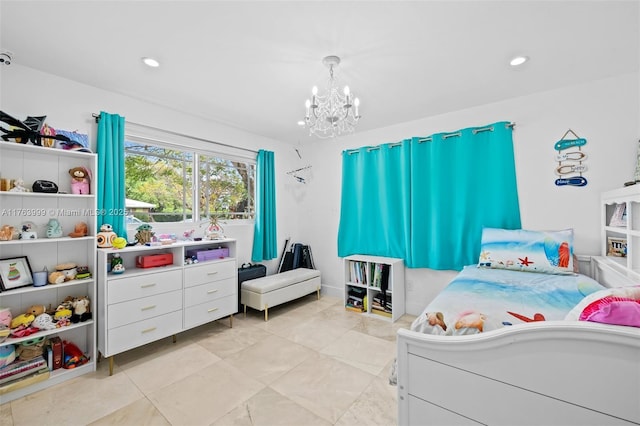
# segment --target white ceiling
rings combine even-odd
[[[296,122],[304,117],[304,104],[313,85],[324,88],[329,73],[322,63],[323,56],[338,55],[343,60],[336,72],[340,84],[347,84],[361,100],[361,119],[358,132],[578,83],[640,70],[640,13],[638,0],[566,1],[329,1],[26,1],[0,0],[0,48],[14,52],[12,62],[209,119],[288,143],[304,142],[310,136]],[[532,60],[516,70],[507,63],[516,54],[529,55]],[[156,57],[163,65],[157,69],[146,68],[139,59],[144,56]]]

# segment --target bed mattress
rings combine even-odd
[[[412,330],[430,334],[443,335],[457,335],[474,334],[512,325],[535,321],[564,320],[567,315],[585,296],[605,288],[596,281],[582,274],[561,275],[480,268],[475,264],[465,267],[423,311],[411,325]]]

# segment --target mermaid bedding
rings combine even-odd
[[[564,320],[569,312],[588,295],[606,288],[587,276],[579,274],[563,275],[539,273],[524,273],[516,270],[498,269],[487,269],[471,265],[465,267],[413,322],[411,329],[423,333],[441,335],[459,335],[474,334],[512,325],[535,321],[554,320]]]

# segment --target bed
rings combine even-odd
[[[532,242],[529,234],[523,247],[521,236],[510,232],[497,238],[504,244],[495,246],[496,239],[483,232],[483,241],[479,264],[464,268],[439,296],[427,306],[409,329],[398,330],[397,378],[398,392],[398,419],[400,425],[447,425],[471,424],[592,425],[640,424],[640,329],[627,322],[602,320],[602,312],[613,312],[613,307],[625,302],[635,310],[640,304],[627,301],[640,294],[640,286],[615,269],[600,272],[600,283],[574,271],[571,259],[559,260],[568,253],[572,257],[572,235],[533,235],[539,243]],[[516,259],[537,265],[535,273]],[[640,311],[636,310],[631,321],[637,321]],[[551,256],[542,254],[545,243]]]

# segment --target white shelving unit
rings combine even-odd
[[[95,241],[97,200],[95,195],[97,162],[95,154],[0,141],[0,178],[22,179],[28,189],[37,179],[54,181],[62,193],[48,194],[44,193],[0,191],[0,225],[11,225],[17,233],[27,221],[36,225],[37,239],[0,241],[0,259],[16,258],[26,256],[33,272],[41,271],[45,268],[50,272],[55,270],[55,266],[62,263],[72,262],[79,266],[87,266],[94,277],[54,285],[17,287],[0,293],[0,306],[9,308],[14,317],[26,311],[31,305],[43,305],[54,309],[68,296],[74,297],[89,296],[92,312],[96,298],[95,274],[96,270],[96,245]],[[0,388],[0,401],[4,403],[95,370],[96,354],[96,320],[92,319],[52,330],[41,331],[21,338],[8,338],[1,345],[16,345],[39,336],[58,336],[61,340],[72,342],[78,346],[90,360],[86,364],[70,369],[61,368],[50,372],[49,377],[31,384],[29,378]],[[91,195],[71,195],[71,177],[68,170],[79,165],[92,171]],[[63,238],[46,238],[46,225],[50,218],[56,218],[62,226]],[[78,222],[86,222],[89,236],[76,238],[67,237]]]
[[[595,260],[597,270],[601,271],[613,268],[636,282],[640,281],[640,184],[637,184],[605,192],[601,196],[601,256]],[[626,256],[613,255],[610,250],[610,241],[621,240],[626,241]],[[620,224],[612,223],[612,219],[618,209],[624,209],[624,221]]]
[[[344,258],[345,299],[345,308],[351,311],[360,312],[361,314],[386,319],[394,322],[405,314],[405,297],[404,264],[403,259],[363,255],[353,255]],[[382,268],[386,268],[388,272],[387,299],[391,301],[391,308],[383,309],[378,308],[376,302],[383,298],[382,293],[382,283],[383,277]],[[367,301],[361,308],[352,304],[359,298]]]
[[[233,314],[237,313],[238,301],[236,240],[231,239],[206,241],[180,242],[157,246],[134,246],[121,249],[98,249],[98,350],[102,356],[109,358],[110,375],[113,371],[113,357],[120,353],[169,336],[174,336],[178,333],[209,322],[229,316],[232,327]],[[212,249],[227,248],[229,253],[227,257],[190,264],[184,263],[187,252]],[[157,267],[141,268],[136,267],[136,257],[171,253],[172,264]],[[117,275],[108,271],[108,266],[116,252],[121,258],[126,271]]]

